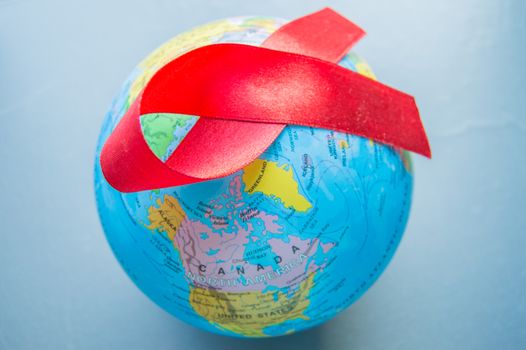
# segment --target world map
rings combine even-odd
[[[259,45],[273,32],[286,22],[276,18],[242,17],[217,21],[183,33],[163,45],[139,64],[124,84],[106,116],[98,143],[95,162],[95,187],[98,209],[106,236],[117,259],[135,284],[150,298],[168,312],[195,326],[212,332],[241,337],[259,337],[283,335],[315,326],[333,317],[360,297],[379,276],[391,258],[402,236],[409,213],[413,180],[410,159],[407,153],[360,137],[328,130],[289,125],[270,147],[256,160],[240,171],[224,178],[183,186],[122,194],[110,186],[102,174],[99,162],[103,144],[141,90],[158,69],[182,53],[207,44],[228,42]],[[198,116],[158,113],[140,116],[144,137],[152,152],[165,162],[198,120]],[[352,51],[338,64],[374,79],[371,68]]]

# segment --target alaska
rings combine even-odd
[[[172,242],[174,242],[174,238],[182,222],[186,217],[186,216],[178,201],[173,197],[165,194],[163,203],[160,198],[157,201],[159,208],[153,206],[148,209],[148,217],[151,223],[152,224],[146,227],[151,230],[157,229],[158,231],[166,233]]]

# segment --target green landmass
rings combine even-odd
[[[165,155],[168,148],[174,140],[175,136],[174,131],[179,127],[184,127],[194,116],[175,114],[155,113],[153,114],[148,114],[141,116],[141,125],[144,137],[148,145],[154,154],[160,159]]]

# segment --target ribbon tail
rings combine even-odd
[[[376,141],[430,156],[430,149],[414,98],[407,94],[333,63],[306,56],[239,44],[216,44],[200,48],[181,56],[167,65],[153,78],[145,90],[140,114],[154,113],[160,110],[172,113],[201,115],[203,120],[221,120],[223,129],[218,128],[215,135],[223,133],[227,138],[204,134],[198,139],[184,146],[186,137],[181,144],[186,154],[196,158],[188,158],[191,171],[181,173],[197,178],[208,175],[205,171],[228,173],[230,167],[236,168],[254,159],[264,141],[272,142],[274,135],[266,139],[262,138],[258,128],[270,134],[275,126],[280,128],[289,124],[329,129],[370,138]],[[246,122],[251,131],[241,144],[236,137],[244,132],[245,128],[229,130],[228,120],[239,122]],[[185,164],[172,163],[173,159],[169,159],[168,164],[178,171]],[[218,152],[217,144],[227,147],[230,152]],[[192,149],[196,144],[204,146],[210,153],[202,152],[202,148]],[[161,94],[170,85],[172,89],[170,94]],[[205,158],[212,153],[213,159]]]

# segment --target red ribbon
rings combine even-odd
[[[101,155],[101,167],[107,181],[119,191],[129,192],[175,186],[226,176],[239,170],[254,160],[271,145],[286,125],[291,124],[336,130],[365,137],[430,157],[431,153],[415,102],[411,96],[344,68],[336,64],[365,32],[329,8],[291,22],[279,29],[260,47],[237,44],[214,44],[195,49],[175,59],[163,67],[154,75],[123,117],[104,145]],[[164,164],[149,148],[142,134],[139,117],[149,113],[174,113],[196,115],[201,117]]]

